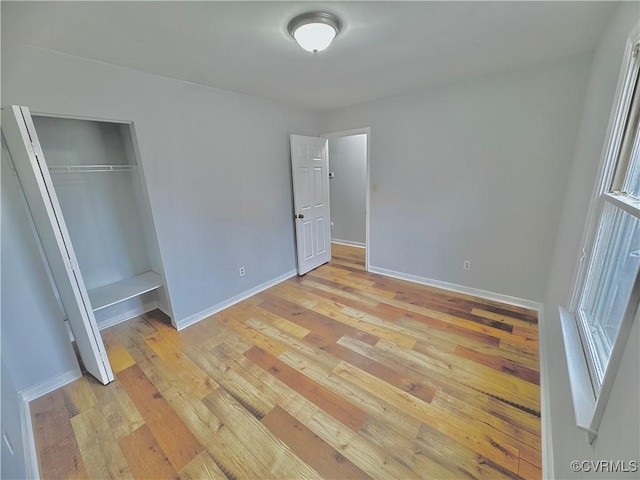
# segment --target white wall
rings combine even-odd
[[[78,58],[15,45],[3,38],[2,105],[27,104],[33,111],[99,118],[130,120],[134,122],[175,317],[179,321],[199,313],[231,297],[295,269],[288,134],[318,134],[317,116],[312,113],[267,101]],[[246,277],[239,277],[239,266],[246,267]]]
[[[588,210],[600,163],[627,38],[640,15],[638,2],[625,2],[618,7],[595,53],[590,72],[585,105],[569,179],[565,188],[565,196],[560,226],[545,301],[545,326],[547,351],[543,352],[548,362],[555,472],[557,478],[580,478],[585,475],[575,474],[569,468],[570,460],[583,459],[639,460],[640,444],[639,432],[640,418],[640,332],[638,321],[633,327],[595,444],[591,447],[586,443],[584,434],[576,428],[558,312],[558,305],[568,305]],[[627,477],[637,478],[637,472]],[[597,478],[605,478],[606,474],[599,474]]]
[[[365,220],[366,200],[366,150],[367,136],[362,134],[329,139],[329,169],[335,176],[330,179],[330,192],[331,220],[334,225],[331,232],[332,240],[345,241],[364,245],[366,241],[366,224]]]
[[[371,265],[395,271],[537,301],[543,300],[559,218],[559,214],[583,102],[590,56],[583,55],[529,68],[477,77],[436,87],[419,94],[395,97],[325,113],[321,117],[322,131],[338,131],[367,126],[371,127],[370,150],[371,182],[378,184],[378,192],[371,192]],[[463,261],[472,260],[472,271],[463,271]]]

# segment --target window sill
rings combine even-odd
[[[594,415],[596,408],[596,398],[592,386],[586,359],[575,318],[572,314],[560,306],[559,310],[570,384],[576,422],[577,427],[587,432],[587,441],[591,444],[597,435],[597,427],[594,428]]]

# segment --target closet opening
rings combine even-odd
[[[2,130],[34,227],[34,232],[52,288],[81,365],[105,385],[114,379],[100,330],[146,313],[160,309],[172,318],[170,298],[167,291],[163,267],[133,123],[33,113],[27,107],[13,106],[2,111]]]

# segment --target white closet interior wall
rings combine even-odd
[[[168,303],[165,292],[152,291],[127,298],[126,287],[112,298],[113,292],[106,292],[100,288],[151,272],[157,272],[161,278],[150,276],[160,282],[163,274],[143,179],[139,167],[130,124],[34,115],[33,119],[73,244],[86,287],[91,297],[98,326],[102,328],[153,309],[162,304],[166,310]]]

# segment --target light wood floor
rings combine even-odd
[[[417,478],[541,478],[539,365],[536,314],[531,311],[363,272],[363,249],[335,246],[331,263],[299,278],[293,278],[178,333],[158,314],[148,315],[102,331],[117,380],[104,387],[88,376],[30,403],[42,478],[264,479],[269,478],[394,479]]]

